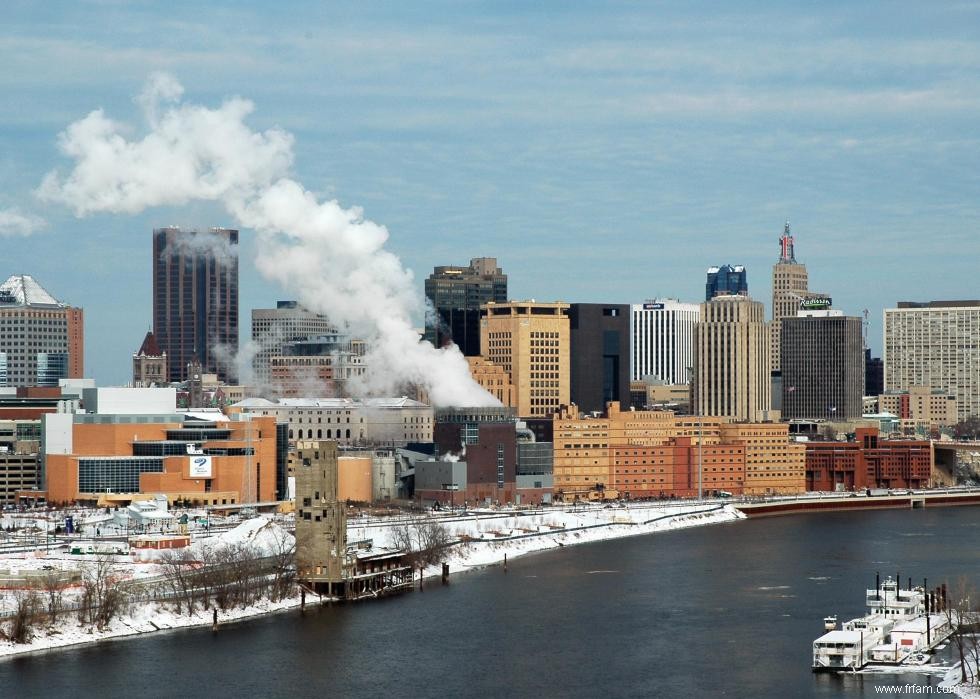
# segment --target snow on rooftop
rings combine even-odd
[[[0,287],[0,304],[26,306],[63,306],[32,277],[28,275],[12,275]]]

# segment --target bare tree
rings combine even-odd
[[[274,601],[278,601],[288,596],[290,590],[295,580],[295,557],[296,545],[295,538],[282,528],[277,527],[270,530],[272,535],[270,555],[272,570],[273,582],[270,596]]]
[[[15,595],[15,609],[12,617],[0,635],[14,643],[23,644],[30,642],[33,637],[35,628],[43,607],[40,595],[35,589],[18,591]]]
[[[63,608],[64,604],[64,582],[62,574],[55,571],[48,571],[41,579],[41,586],[44,591],[47,605],[47,612],[50,623],[55,623]]]
[[[83,573],[81,605],[79,609],[79,620],[83,623],[87,623],[95,626],[100,629],[105,628],[108,624],[120,611],[123,603],[123,594],[116,585],[112,573],[112,561],[110,557],[105,555],[99,555],[93,563]]]
[[[442,551],[451,543],[450,535],[443,524],[429,517],[422,515],[412,517],[409,521],[394,528],[393,533],[393,541],[397,547],[405,550],[413,566],[423,565],[430,565],[438,560]]]
[[[194,607],[194,592],[196,581],[191,569],[193,559],[189,551],[185,549],[171,549],[166,551],[161,555],[160,560],[166,582],[172,593],[177,613],[180,614],[185,606],[189,615],[193,615]]]
[[[970,654],[971,634],[970,630],[976,616],[975,611],[976,592],[965,577],[960,577],[954,587],[948,587],[947,598],[945,602],[945,606],[942,610],[949,627],[952,631],[950,639],[956,650],[960,665],[961,682],[965,683],[971,680],[976,681],[976,665],[971,669],[968,665],[967,659]]]

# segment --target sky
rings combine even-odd
[[[779,257],[778,239],[788,219],[812,289],[832,294],[835,307],[855,316],[869,310],[869,345],[880,355],[882,310],[901,300],[978,298],[980,132],[980,3],[581,2],[125,2],[112,0],[38,3],[7,0],[0,10],[0,275],[31,274],[58,299],[85,308],[86,374],[107,385],[131,379],[131,360],[151,322],[151,230],[164,225],[231,226],[227,211],[212,201],[153,207],[137,213],[91,213],[79,218],[71,208],[36,196],[44,175],[72,167],[58,143],[64,129],[99,108],[136,138],[147,128],[136,99],[151,75],[164,70],[181,82],[187,101],[215,108],[236,95],[255,103],[246,123],[257,132],[280,128],[294,137],[292,174],[307,189],[387,228],[387,246],[413,274],[418,293],[434,265],[465,264],[474,256],[498,257],[514,299],[633,303],[660,296],[702,301],[707,266],[744,263],[752,296],[769,306],[771,267]],[[257,271],[255,238],[244,228],[240,272],[240,321],[243,340],[250,332],[249,312],[294,296]]]

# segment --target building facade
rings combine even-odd
[[[880,440],[878,428],[864,427],[855,429],[855,441],[843,442],[806,442],[806,474],[807,490],[844,492],[872,488],[920,488],[929,486],[934,462],[930,441],[900,440]]]
[[[251,309],[251,339],[256,349],[252,364],[253,383],[263,388],[274,383],[272,364],[272,357],[285,355],[283,348],[288,343],[328,335],[334,333],[334,329],[326,317],[303,308],[295,300],[277,301],[276,309]]]
[[[505,303],[507,299],[507,277],[497,265],[497,258],[473,258],[468,267],[452,266],[437,266],[425,282],[425,295],[432,305],[434,313],[426,317],[425,339],[438,348],[452,341],[465,356],[478,356],[482,354],[480,320],[482,306],[488,303]]]
[[[570,369],[569,356],[570,340],[569,305],[561,302],[545,303],[529,301],[502,303],[488,303],[481,312],[481,345],[484,349],[483,356],[509,373],[515,391],[517,412],[520,417],[542,417],[552,415],[559,407],[570,403]]]
[[[810,291],[808,287],[808,275],[806,266],[795,260],[794,238],[790,233],[790,224],[786,221],[783,234],[780,239],[780,257],[772,270],[772,308],[771,343],[771,362],[774,370],[781,370],[781,345],[782,319],[795,317],[801,307],[801,303],[813,299],[826,299],[828,304],[830,299],[827,295]]]
[[[920,429],[931,431],[958,423],[957,403],[955,397],[942,391],[936,391],[924,386],[913,386],[906,391],[878,394],[877,399],[877,411],[890,413],[899,418],[903,433],[909,433]]]
[[[51,503],[96,502],[106,494],[163,493],[172,501],[183,500],[200,504],[232,504],[275,500],[277,475],[276,428],[274,418],[210,421],[194,420],[180,414],[160,415],[136,414],[49,414],[43,418],[43,487]]]
[[[733,423],[722,417],[678,416],[668,411],[621,411],[612,403],[605,416],[579,415],[576,406],[570,406],[556,417],[554,423],[554,484],[556,496],[566,501],[588,498],[591,492],[615,489],[618,495],[634,498],[696,496],[699,489],[707,496],[724,490],[733,494],[791,494],[805,491],[804,447],[789,440],[789,426],[783,423]]]
[[[30,275],[16,275],[8,278],[0,287],[0,386],[43,387],[57,387],[61,379],[82,377],[84,369],[84,333],[83,310],[58,301]]]
[[[149,387],[166,385],[169,381],[166,352],[161,350],[152,331],[148,331],[140,347],[133,356],[133,387]]]
[[[668,384],[686,384],[690,379],[690,369],[694,363],[694,328],[700,317],[700,305],[683,303],[673,299],[656,299],[639,304],[632,304],[630,311],[630,377],[633,382],[652,377]]]
[[[369,399],[361,401],[345,398],[325,399],[285,398],[274,401],[260,398],[250,398],[230,406],[225,410],[230,414],[243,413],[255,416],[272,416],[279,422],[288,424],[288,438],[292,444],[299,440],[333,440],[342,447],[369,444],[402,446],[412,443],[433,441],[433,408],[407,397]]]
[[[484,389],[499,400],[505,407],[516,407],[516,398],[513,384],[509,373],[500,366],[482,357],[466,357],[472,378]]]
[[[697,414],[711,416],[723,416],[742,421],[760,422],[771,418],[770,344],[769,327],[765,321],[763,304],[743,296],[718,296],[701,306],[701,319],[695,330],[694,404],[693,411]]]
[[[230,359],[238,352],[238,230],[215,228],[200,232],[170,227],[153,230],[153,332],[161,349],[167,353],[169,382],[184,381],[187,367],[196,359],[206,373],[217,373],[222,383],[237,383],[237,371]]]
[[[747,272],[743,265],[722,265],[708,268],[707,273],[705,301],[709,301],[713,298],[720,295],[748,295]]]
[[[956,400],[959,420],[980,415],[980,300],[965,301],[899,302],[896,308],[884,309],[884,339],[885,391],[907,391],[913,386],[927,386],[930,390],[941,391],[953,396]]]
[[[569,308],[569,362],[570,400],[587,412],[604,410],[607,403],[611,401],[619,402],[624,409],[630,406],[630,306],[611,304],[571,304]]]
[[[836,421],[859,419],[863,413],[864,372],[862,338],[862,320],[857,317],[846,317],[839,311],[816,311],[782,319],[782,419],[824,419]]]

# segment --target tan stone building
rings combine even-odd
[[[805,469],[805,444],[790,442],[787,423],[731,423],[721,426],[721,442],[727,444],[737,444],[743,446],[745,451],[745,469],[744,494],[751,495],[786,494],[806,492]]]
[[[769,326],[765,321],[763,304],[741,295],[724,295],[715,297],[701,306],[701,320],[695,328],[695,383],[693,412],[708,416],[722,416],[743,421],[764,421],[774,418],[771,407],[770,346]]]
[[[610,404],[605,417],[579,416],[577,406],[569,406],[556,416],[553,427],[554,455],[554,484],[556,497],[568,501],[581,498],[598,489],[616,489],[619,495],[629,493],[631,497],[692,496],[697,494],[699,482],[705,494],[726,491],[738,494],[800,493],[805,491],[805,447],[789,441],[788,425],[779,423],[733,423],[726,417],[677,416],[670,411],[620,411],[615,404]]]
[[[781,252],[779,261],[772,268],[772,319],[770,341],[771,367],[777,371],[781,365],[781,319],[795,317],[803,302],[812,299],[830,299],[826,294],[808,291],[808,274],[806,266],[795,261],[794,239],[790,234],[790,229],[788,221],[785,225],[783,235],[780,239]]]
[[[514,386],[509,373],[500,366],[482,357],[466,357],[470,370],[471,375],[476,382],[500,401],[505,407],[516,407]]]
[[[481,307],[480,342],[484,358],[498,365],[509,373],[514,389],[517,412],[520,417],[545,417],[554,414],[560,406],[570,403],[569,322],[569,304],[559,302],[543,303],[532,301],[489,303]]]
[[[911,386],[908,391],[884,393],[878,396],[878,411],[892,413],[900,419],[903,431],[914,431],[918,428],[931,429],[957,424],[957,402],[954,396],[944,391],[933,390],[926,386]]]

